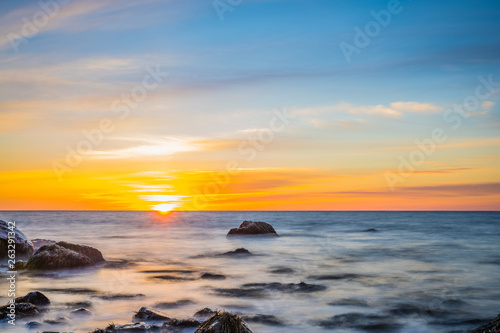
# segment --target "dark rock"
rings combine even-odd
[[[118,293],[120,294],[110,294],[95,296],[98,298],[104,300],[112,301],[115,300],[121,300],[135,298],[145,297],[145,295],[143,294],[124,294]]]
[[[67,325],[70,323],[70,319],[66,317],[62,316],[55,319],[50,319],[44,320],[44,323],[51,325]]]
[[[27,262],[22,260],[17,260],[14,265],[14,270],[22,270],[26,269],[26,266]]]
[[[218,313],[216,312],[218,311],[213,310],[209,308],[206,308],[199,310],[193,315],[196,317],[210,317]]]
[[[45,245],[52,245],[57,243],[57,242],[52,240],[40,239],[36,238],[31,240],[34,246],[35,251],[36,251],[41,247]]]
[[[244,248],[238,248],[238,249],[220,254],[219,256],[241,256],[252,255],[252,253],[251,252]]]
[[[162,302],[155,304],[155,307],[160,308],[168,309],[173,308],[175,308],[192,304],[196,303],[195,302],[191,300],[187,299],[182,299],[184,300],[180,300],[172,302]]]
[[[99,292],[98,290],[89,288],[40,288],[40,290],[50,292],[68,294],[83,294],[87,295],[98,294]]]
[[[279,267],[274,269],[273,269],[269,271],[271,274],[291,274],[295,273],[295,270],[291,268],[285,267]]]
[[[32,321],[25,324],[26,329],[27,328],[30,329],[35,329],[40,327],[41,325],[42,327],[42,323],[36,321]]]
[[[364,230],[364,232],[378,232],[378,230],[374,228],[372,228]]]
[[[367,307],[369,306],[367,302],[363,300],[348,298],[350,299],[342,299],[338,301],[328,303],[328,305],[335,306],[352,306],[363,307]]]
[[[201,324],[199,328],[194,333],[253,333],[248,327],[241,317],[225,312],[221,312],[214,315]]]
[[[322,280],[349,280],[361,278],[365,277],[365,276],[357,274],[349,273],[345,273],[347,274],[341,274],[321,275],[313,275],[308,277],[309,279]]]
[[[401,325],[393,320],[391,317],[380,316],[380,315],[356,313],[348,313],[344,314],[338,315],[329,318],[329,319],[316,322],[320,327],[328,329],[340,329],[344,328],[349,329],[356,329],[368,331],[377,331],[386,333],[389,332],[399,331]]]
[[[163,324],[163,327],[167,327],[186,328],[198,327],[200,326],[200,322],[198,320],[194,319],[181,319],[181,320],[173,318],[167,321]]]
[[[500,315],[488,323],[469,332],[472,333],[493,333],[500,332]]]
[[[243,315],[243,319],[247,322],[253,323],[257,323],[270,326],[284,326],[284,322],[280,319],[273,315],[257,314],[256,315],[244,316]]]
[[[143,307],[135,314],[134,319],[151,320],[155,321],[160,320],[167,321],[165,320],[170,320],[171,318],[157,311],[150,309],[146,307]]]
[[[15,245],[15,249],[16,259],[23,257],[29,257],[34,251],[34,247],[32,243],[17,227],[9,228],[10,227],[9,223],[2,220],[0,220],[0,258],[7,258],[8,253],[9,237],[9,232],[14,232]]]
[[[158,275],[150,277],[150,279],[157,279],[170,281],[175,282],[185,281],[189,281],[193,280],[193,279],[180,276],[170,275]]]
[[[225,275],[217,274],[207,273],[203,273],[200,278],[202,279],[217,280],[222,280],[226,279],[226,277]]]
[[[71,310],[71,315],[76,316],[90,316],[93,314],[88,309],[84,308],[79,308],[79,309],[72,311]]]
[[[251,235],[268,234],[278,236],[274,228],[269,224],[265,222],[244,221],[239,228],[234,228],[229,231],[227,235]]]
[[[39,315],[41,311],[40,310],[36,305],[30,303],[22,302],[18,303],[16,302],[14,308],[15,306],[15,312],[11,311],[10,304],[0,307],[0,319],[4,319],[9,317],[7,316],[12,313],[15,313],[16,319],[21,318],[35,316]]]
[[[227,297],[250,298],[264,298],[268,296],[268,294],[266,290],[262,288],[218,288],[214,289],[215,293],[220,296]]]
[[[442,317],[450,313],[450,312],[440,308],[429,308],[429,307],[411,303],[400,303],[388,311],[390,314],[398,316],[415,316],[413,315],[421,316],[438,317]]]
[[[293,293],[297,292],[298,293],[308,293],[326,290],[328,288],[322,285],[308,284],[304,282],[301,282],[297,284],[292,283],[284,284],[276,282],[272,283],[251,283],[242,285],[245,288],[254,288],[273,291],[277,291]]]
[[[197,272],[193,270],[188,270],[170,269],[160,269],[156,270],[143,270],[138,272],[145,273],[176,273],[189,274]]]
[[[64,303],[65,306],[69,308],[88,308],[92,306],[92,302],[88,301],[81,301],[79,302],[70,302]]]
[[[151,329],[151,326],[143,322],[139,322],[137,323],[121,325],[118,325],[113,328],[116,332],[136,332],[147,331]]]
[[[16,298],[16,303],[29,303],[33,304],[37,306],[45,306],[50,304],[50,301],[45,295],[38,291],[34,291],[36,292],[30,292],[26,295],[25,296]]]
[[[38,249],[34,255],[29,260],[26,266],[27,269],[34,270],[66,269],[73,268],[90,266],[98,263],[104,261],[104,260],[100,251],[92,247],[73,244],[65,242],[60,242],[50,245],[45,245]]]

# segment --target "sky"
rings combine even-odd
[[[286,0],[3,0],[0,9],[0,210],[247,210],[500,210],[500,3],[496,1],[450,1],[410,0],[394,1]]]

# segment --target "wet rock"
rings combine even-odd
[[[274,228],[269,224],[265,222],[245,221],[238,228],[234,228],[229,231],[227,235],[229,236],[238,235],[259,235],[266,234],[271,235],[278,236]]]
[[[193,280],[192,278],[188,278],[180,276],[172,275],[158,275],[150,277],[150,279],[156,279],[169,281],[176,282],[185,281],[189,281]]]
[[[366,301],[362,300],[349,298],[350,299],[342,299],[338,301],[328,303],[328,305],[333,306],[351,306],[364,307],[368,307],[369,305]]]
[[[225,312],[221,312],[214,315],[201,324],[199,328],[194,333],[253,333],[248,327],[241,317]]]
[[[357,274],[349,273],[345,273],[347,274],[340,274],[320,275],[313,275],[308,277],[308,278],[316,280],[349,280],[361,278],[365,277],[365,276]]]
[[[106,260],[104,267],[104,268],[113,269],[120,269],[128,267],[138,265],[134,262],[129,260],[123,259],[119,260]]]
[[[82,294],[87,295],[98,294],[99,292],[98,290],[90,288],[40,288],[39,290],[50,292],[68,294]]]
[[[143,270],[138,272],[145,273],[176,273],[189,274],[197,272],[193,270],[189,270],[171,269],[158,269],[154,270]]]
[[[390,332],[399,331],[401,325],[392,319],[391,317],[371,314],[353,313],[348,313],[344,314],[338,315],[329,318],[329,319],[317,322],[317,325],[323,328],[330,329],[340,329],[344,328],[349,329],[356,329],[368,331],[375,331],[387,333]]]
[[[156,321],[160,320],[167,321],[165,320],[170,320],[171,318],[162,313],[146,307],[143,307],[135,314],[134,319],[151,320]]]
[[[39,315],[42,311],[37,306],[31,303],[22,302],[18,303],[16,302],[14,306],[10,304],[0,307],[0,319],[10,318],[7,315],[15,313],[16,319],[21,318],[35,316]]]
[[[163,327],[167,327],[186,328],[198,327],[200,326],[200,322],[198,320],[194,319],[181,319],[181,320],[173,318],[167,321],[163,324]]]
[[[195,302],[191,300],[187,299],[182,299],[184,300],[180,300],[172,302],[161,302],[154,305],[156,306],[154,307],[167,309],[180,307],[192,304],[196,303]]]
[[[285,267],[276,267],[278,268],[271,269],[269,272],[269,273],[274,274],[291,274],[295,273],[295,270],[291,268]]]
[[[276,282],[271,283],[251,283],[242,285],[245,288],[256,288],[265,290],[286,292],[291,293],[308,293],[326,290],[328,288],[322,285],[308,284],[304,282],[301,282],[297,284],[292,283],[284,284]]]
[[[34,251],[34,247],[32,243],[17,227],[13,227],[7,222],[0,220],[0,258],[7,258],[8,253],[9,237],[9,233],[14,232],[15,245],[15,249],[16,259],[24,257],[29,257]]]
[[[194,315],[194,317],[210,317],[218,313],[216,312],[218,311],[213,310],[209,308],[204,308],[202,309],[197,311]]]
[[[88,308],[92,306],[92,302],[88,301],[81,301],[79,302],[70,302],[64,303],[65,306],[69,308]]]
[[[27,262],[22,260],[17,260],[14,265],[14,270],[22,270],[26,269],[26,266]]]
[[[71,322],[69,318],[62,316],[55,319],[48,319],[44,320],[44,323],[51,325],[67,325]]]
[[[413,315],[419,316],[438,317],[442,317],[450,313],[449,311],[439,308],[429,308],[429,307],[411,303],[400,303],[388,311],[390,314],[398,316],[415,316]]]
[[[500,315],[488,323],[469,332],[472,333],[493,333],[500,332]]]
[[[110,294],[95,296],[98,298],[104,300],[110,301],[117,300],[121,300],[134,298],[138,298],[145,297],[145,295],[143,294],[129,294],[120,293],[116,294]]]
[[[26,323],[25,326],[27,329],[36,329],[40,327],[41,325],[42,327],[42,323],[36,321],[33,321]]]
[[[57,242],[52,240],[42,239],[37,238],[31,240],[34,246],[34,250],[36,251],[37,250],[41,247],[45,245],[52,245],[57,243]]]
[[[250,251],[244,248],[238,248],[238,249],[220,254],[219,256],[244,256],[253,255]]]
[[[143,322],[139,322],[137,323],[121,325],[118,325],[113,328],[115,332],[130,332],[147,331],[151,329],[151,326]]]
[[[76,316],[82,316],[80,317],[90,316],[92,315],[91,311],[85,308],[80,308],[73,311],[71,311],[71,315]]]
[[[16,303],[29,303],[33,304],[37,306],[46,306],[50,304],[50,300],[42,293],[38,291],[34,291],[36,292],[30,292],[26,295],[25,296],[16,298]]]
[[[222,280],[226,279],[226,276],[224,275],[218,274],[206,273],[205,273],[200,276],[201,279],[216,280]]]
[[[94,265],[104,260],[100,251],[94,248],[87,246],[72,244],[65,242],[60,242],[50,245],[45,245],[38,249],[34,255],[29,260],[26,266],[27,269],[34,270],[41,270],[64,269],[83,267]]]
[[[372,228],[364,230],[364,232],[378,232],[378,230],[374,228]]]
[[[218,288],[213,290],[217,295],[225,297],[249,298],[264,298],[268,296],[268,294],[266,290],[262,288]]]
[[[283,326],[285,325],[283,321],[275,316],[273,315],[257,314],[255,315],[243,316],[243,318],[246,322],[253,323],[257,323],[269,326]]]

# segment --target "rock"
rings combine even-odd
[[[42,323],[36,321],[32,321],[25,324],[26,329],[27,328],[30,329],[35,329],[40,327],[41,325],[42,327]]]
[[[163,324],[163,327],[169,327],[184,328],[199,327],[201,323],[197,320],[193,319],[181,319],[181,320],[173,318],[167,321]]]
[[[39,249],[41,247],[45,245],[52,245],[57,243],[56,241],[43,239],[36,238],[31,240],[34,246],[35,251]]]
[[[170,302],[160,302],[155,304],[155,307],[160,308],[166,308],[168,309],[180,307],[192,304],[196,303],[195,302],[191,300],[187,299],[181,299],[181,300]]]
[[[368,229],[364,230],[364,232],[378,232],[378,230],[373,228]]]
[[[201,324],[199,328],[194,333],[253,333],[248,327],[241,317],[225,312],[221,312],[214,315]]]
[[[65,242],[58,242],[57,244],[45,245],[38,249],[34,255],[29,260],[26,265],[26,269],[35,270],[67,269],[72,268],[85,267],[93,265],[103,261],[104,260],[100,251],[92,247],[73,244]]]
[[[145,295],[143,294],[131,294],[120,293],[116,294],[108,294],[97,296],[96,297],[100,299],[110,301],[117,300],[121,300],[134,298],[138,298],[145,297]]]
[[[81,317],[87,316],[91,316],[92,314],[88,309],[84,308],[80,308],[73,311],[71,311],[71,315],[76,316],[83,316]]]
[[[26,266],[27,262],[22,260],[19,260],[15,262],[14,266],[14,270],[22,270],[26,269]]]
[[[130,332],[143,331],[147,331],[151,329],[151,326],[143,322],[140,322],[132,324],[118,325],[113,328],[117,332]]]
[[[69,318],[62,316],[55,319],[50,319],[44,320],[44,323],[51,325],[67,325],[71,322]]]
[[[15,249],[16,259],[23,257],[27,257],[31,256],[34,251],[34,247],[32,243],[17,227],[13,227],[7,222],[0,220],[0,258],[7,258],[8,252],[9,232],[14,232],[15,245]]]
[[[291,268],[285,267],[277,267],[269,271],[269,273],[274,274],[291,274],[295,273],[295,270]]]
[[[26,295],[25,296],[16,298],[16,303],[29,303],[33,304],[37,306],[45,306],[50,304],[50,300],[42,293],[38,291],[34,291],[36,292],[30,292]]]
[[[164,320],[162,321],[170,320],[171,318],[160,312],[150,309],[146,307],[143,307],[135,314],[134,319],[151,320]]]
[[[252,253],[248,250],[244,248],[239,248],[233,251],[229,251],[221,254],[218,256],[241,256],[252,255]]]
[[[280,319],[273,315],[257,314],[253,315],[247,316],[242,317],[245,321],[250,322],[257,323],[270,326],[284,326],[284,322]]]
[[[277,282],[271,283],[251,283],[245,284],[241,287],[247,288],[273,291],[277,291],[291,293],[309,293],[321,291],[328,289],[326,286],[313,284],[308,284],[304,282],[301,282],[297,284],[291,283],[285,284]]]
[[[36,305],[29,303],[23,302],[17,303],[16,301],[15,306],[15,312],[10,306],[10,304],[0,307],[0,319],[3,319],[8,318],[9,313],[10,314],[14,312],[17,319],[27,317],[35,316],[39,315],[41,311],[40,310]]]
[[[217,280],[222,280],[226,279],[226,277],[225,275],[217,274],[207,273],[203,273],[200,278],[202,279]]]
[[[472,333],[493,333],[500,332],[500,315],[488,323],[482,326],[471,331],[469,332]]]
[[[199,310],[193,315],[196,317],[210,317],[218,313],[216,312],[218,311],[213,310],[209,308],[206,308]]]
[[[239,228],[234,228],[229,231],[227,235],[229,236],[236,235],[251,235],[268,234],[278,236],[274,228],[269,224],[265,222],[244,221]]]

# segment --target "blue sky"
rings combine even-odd
[[[0,131],[3,155],[12,157],[2,166],[5,172],[16,170],[50,170],[52,161],[64,157],[65,144],[79,142],[82,131],[109,115],[112,102],[141,82],[146,73],[145,68],[158,66],[170,75],[98,149],[102,153],[130,145],[130,138],[170,138],[226,147],[211,154],[198,150],[170,156],[181,169],[189,170],[202,161],[212,160],[220,162],[229,158],[234,151],[224,144],[241,140],[249,130],[266,126],[274,108],[286,107],[297,116],[293,126],[280,136],[272,153],[264,154],[253,166],[257,168],[291,167],[354,170],[373,164],[372,176],[382,180],[372,186],[383,186],[383,171],[396,168],[399,152],[393,146],[412,147],[415,139],[425,137],[437,126],[443,126],[443,111],[474,93],[480,75],[500,82],[500,3],[496,1],[395,1],[244,0],[220,17],[211,0],[148,0],[75,0],[59,3],[55,14],[15,51],[10,40],[13,33],[21,37],[23,25],[43,9],[39,2],[23,0],[0,2]],[[498,181],[496,144],[500,125],[496,90],[457,131],[450,131],[450,144],[463,145],[466,141],[491,140],[476,154],[490,158],[482,167],[489,170],[488,182]],[[342,43],[354,44],[355,28],[365,29],[366,24],[373,20],[372,11],[379,13],[394,4],[399,10],[349,62],[338,46]],[[444,148],[432,157],[444,168],[460,165],[462,158],[478,158],[470,146],[461,153]],[[353,151],[367,159],[348,158],[344,163],[336,162]],[[90,159],[84,167],[99,168],[99,163]],[[206,162],[206,170],[218,169],[216,163]],[[460,175],[456,174],[450,183],[460,182]],[[417,184],[435,184],[426,179]],[[40,3],[53,4],[55,0],[45,0]],[[372,152],[377,149],[388,149],[378,154]]]

